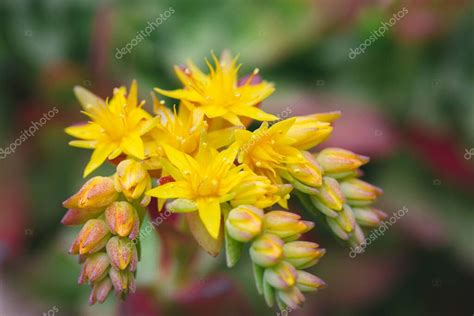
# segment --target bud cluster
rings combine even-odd
[[[364,234],[360,226],[375,227],[379,225],[386,215],[381,211],[371,207],[370,206],[382,192],[382,190],[358,178],[362,174],[359,168],[368,162],[369,158],[341,148],[327,148],[314,155],[313,163],[317,165],[321,173],[322,180],[320,186],[311,186],[305,190],[299,190],[308,195],[310,203],[325,216],[327,224],[334,234],[339,238],[347,241],[352,245],[360,245],[365,239]],[[301,187],[301,183],[296,183],[295,188]],[[293,178],[292,183],[299,181],[299,179]],[[307,182],[302,184],[307,186]]]
[[[69,249],[69,254],[78,255],[83,266],[78,280],[79,284],[89,284],[92,288],[89,300],[91,305],[97,302],[103,303],[113,288],[119,297],[124,297],[129,293],[136,292],[135,277],[138,261],[138,254],[134,239],[138,237],[140,226],[140,219],[136,207],[140,207],[140,203],[149,203],[142,196],[150,181],[148,173],[137,162],[130,160],[124,160],[118,165],[116,174],[111,177],[95,177],[87,181],[77,193],[63,202],[63,206],[69,209],[61,221],[65,225],[84,225]]]
[[[313,222],[303,221],[299,215],[285,211],[271,211],[265,214],[262,210],[252,206],[242,205],[231,210],[227,217],[225,226],[228,235],[234,240],[244,243],[250,242],[250,256],[253,263],[257,287],[258,291],[263,294],[268,305],[272,307],[275,301],[282,310],[286,307],[296,308],[306,300],[302,292],[315,291],[325,287],[325,282],[313,275],[303,270],[316,264],[325,253],[325,249],[319,248],[318,244],[311,242],[298,240],[302,234],[314,228]]]

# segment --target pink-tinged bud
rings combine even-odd
[[[312,274],[305,271],[303,271],[299,270],[298,272],[297,270],[297,286],[300,291],[305,292],[312,292],[316,291],[320,289],[324,289],[327,285],[323,280]]]
[[[113,180],[107,177],[103,177],[97,176],[87,181],[81,188],[78,193],[77,193],[62,203],[65,208],[99,208],[104,207],[108,205],[113,202],[117,198],[118,194],[115,190]]]
[[[293,309],[297,309],[305,300],[304,296],[298,288],[297,286],[293,286],[286,290],[278,290],[277,293],[279,298],[289,307]]]
[[[134,293],[136,289],[136,286],[134,277],[132,273],[133,272],[128,271],[116,270],[115,268],[111,268],[109,274],[110,278],[112,282],[114,288],[117,293]]]
[[[283,211],[272,211],[265,214],[263,222],[264,222],[264,229],[266,233],[273,234],[281,238],[287,238],[295,235],[304,233],[310,230],[314,227],[313,223],[306,221],[302,221],[300,216],[294,213]]]
[[[323,171],[322,169],[312,155],[308,152],[303,151],[302,154],[305,158],[306,162],[302,163],[288,164],[287,167],[288,172],[297,180],[306,185],[313,187],[319,187],[322,183],[322,179]]]
[[[110,232],[106,224],[103,220],[97,219],[91,219],[85,224],[79,233],[78,236],[71,247],[70,252],[74,254],[78,253],[81,254],[88,254],[96,252],[102,249],[106,244],[110,236]]]
[[[142,196],[145,190],[150,188],[151,184],[151,180],[150,176],[147,171],[141,163],[132,159],[126,159],[119,163],[115,177],[115,183],[117,191],[122,192],[128,199],[135,200]]]
[[[133,248],[135,247],[131,241],[125,238],[113,237],[108,241],[106,248],[107,252],[111,262],[115,269],[123,270],[127,268],[131,261],[133,256]]]
[[[134,233],[139,227],[139,222],[138,215],[134,207],[129,203],[125,201],[118,202],[114,202],[108,206],[105,212],[106,221],[112,233],[116,234],[122,237],[128,237],[131,233],[133,229]]]
[[[270,268],[267,268],[264,273],[264,277],[265,281],[269,283],[273,287],[282,290],[287,289],[291,287],[296,284],[297,274],[296,270],[289,262],[283,261]]]
[[[350,235],[343,229],[337,221],[336,219],[330,217],[326,217],[326,222],[327,220],[328,225],[334,234],[339,237],[339,238],[344,240],[348,240]]]
[[[338,216],[335,219],[341,228],[348,233],[353,231],[354,227],[356,224],[356,220],[353,212],[351,207],[347,204],[344,204],[343,208],[341,212],[338,212]]]
[[[345,202],[345,198],[342,191],[338,181],[333,178],[329,177],[323,177],[323,185],[319,189],[319,193],[315,194],[316,198],[324,205],[333,210],[338,211],[342,210],[343,205]]]
[[[376,227],[380,225],[380,224],[387,216],[385,213],[375,208],[371,207],[353,207],[352,209],[354,213],[357,223],[363,226],[370,227]]]
[[[330,123],[326,122],[320,121],[317,116],[319,114],[314,114],[312,115],[300,116],[296,117],[295,122],[292,127],[288,130],[287,135],[294,140],[293,146],[301,150],[307,150],[326,140],[330,135],[333,129]]]
[[[383,193],[382,189],[356,178],[352,178],[341,182],[341,189],[343,193],[347,200],[348,204],[358,206],[362,206],[370,204],[380,195]]]
[[[295,241],[284,244],[284,254],[285,260],[292,264],[295,268],[300,269],[304,269],[314,265],[325,253],[325,249],[321,249],[317,243],[305,241]]]
[[[317,156],[317,160],[324,170],[325,173],[343,173],[347,172],[352,171],[369,162],[369,157],[359,155],[347,150],[339,148],[326,148],[320,152]]]
[[[226,223],[226,228],[229,235],[234,239],[241,242],[247,242],[251,240],[256,236],[260,234],[262,230],[262,219],[264,214],[262,210],[258,208],[248,205],[241,205],[231,210],[227,218]]]
[[[364,242],[365,244],[366,240],[364,233],[359,225],[356,225],[348,240],[351,247],[358,249],[357,247],[360,247]]]
[[[106,253],[101,252],[92,255],[86,259],[81,271],[78,281],[79,284],[83,284],[86,282],[92,283],[101,279],[107,274],[110,264],[108,257]]]
[[[255,240],[250,248],[250,255],[253,262],[258,265],[264,267],[269,267],[274,265],[278,263],[283,257],[283,250],[284,242],[278,237],[274,235],[270,234],[264,234]]]
[[[94,284],[89,299],[89,304],[93,306],[96,302],[103,303],[106,299],[110,292],[112,288],[112,283],[110,279],[108,278],[104,278],[104,279]]]
[[[68,226],[80,225],[85,223],[86,222],[90,219],[92,219],[98,216],[102,211],[101,209],[89,209],[71,208],[73,209],[69,209],[63,217],[61,221],[62,224]]]

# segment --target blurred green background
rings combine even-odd
[[[276,311],[265,307],[254,286],[249,262],[245,259],[232,270],[226,269],[223,258],[214,259],[203,256],[196,279],[176,296],[168,292],[157,265],[161,242],[154,236],[143,240],[144,253],[138,275],[139,292],[124,303],[111,297],[103,306],[87,307],[88,287],[75,284],[81,266],[66,251],[78,230],[59,225],[64,211],[60,203],[78,189],[83,180],[81,174],[91,152],[68,147],[64,127],[84,119],[72,92],[73,85],[81,85],[103,97],[110,95],[113,87],[138,79],[141,96],[150,104],[149,90],[157,86],[169,89],[179,86],[171,67],[190,58],[202,67],[211,50],[218,54],[227,48],[240,57],[242,76],[258,67],[265,79],[275,83],[277,90],[263,105],[268,112],[279,113],[288,106],[294,115],[342,109],[343,114],[326,146],[341,146],[372,157],[372,161],[364,170],[369,181],[383,188],[385,193],[379,204],[389,215],[405,206],[410,211],[362,254],[351,260],[348,249],[318,227],[312,238],[329,251],[313,271],[330,285],[319,293],[308,295],[304,307],[290,315],[469,315],[473,314],[474,268],[474,9],[472,1],[308,0],[242,1],[120,1],[2,0],[0,4],[0,161],[0,315],[217,315],[275,315]],[[356,48],[404,6],[408,13],[356,58],[349,58],[350,49]],[[55,106],[58,112],[7,156],[4,152],[21,134]],[[166,11],[173,11],[158,27],[122,57],[117,52]],[[112,169],[106,166],[99,173]]]

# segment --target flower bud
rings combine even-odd
[[[106,244],[110,236],[110,232],[106,224],[103,220],[97,219],[91,219],[84,225],[70,249],[70,253],[75,254],[82,254],[93,253],[98,251],[102,249]]]
[[[317,116],[319,114],[312,114],[314,115],[297,116],[295,122],[288,131],[286,134],[296,142],[291,145],[301,150],[306,150],[311,148],[322,142],[327,139],[330,135],[333,129],[330,123],[326,122],[320,121]]]
[[[291,287],[296,284],[297,274],[296,270],[289,262],[283,261],[270,268],[265,269],[264,276],[265,281],[269,283],[274,288],[283,290]]]
[[[349,239],[349,235],[340,225],[337,221],[336,219],[330,217],[326,217],[326,222],[327,220],[328,225],[334,234],[340,238],[344,240],[348,240]]]
[[[289,173],[297,180],[306,185],[314,187],[319,187],[322,183],[322,177],[323,171],[322,169],[312,155],[308,152],[303,151],[302,154],[305,158],[305,163],[300,163],[288,164],[287,167]]]
[[[358,168],[369,161],[369,157],[359,155],[347,150],[339,148],[326,148],[319,153],[316,158],[317,160],[324,170],[325,173],[343,173],[347,172],[352,171]]]
[[[317,290],[325,288],[327,286],[325,282],[321,279],[314,275],[305,271],[303,271],[299,270],[298,272],[297,270],[297,286],[300,291],[305,292],[310,292],[317,291]]]
[[[264,229],[266,233],[270,233],[275,235],[281,238],[287,238],[294,235],[304,233],[312,229],[314,226],[313,222],[302,221],[300,216],[294,213],[283,211],[272,211],[265,214],[263,222],[264,222]]]
[[[117,191],[122,192],[127,198],[132,200],[136,200],[143,195],[144,191],[151,186],[151,179],[147,171],[141,163],[135,160],[131,159],[126,159],[119,163],[117,167],[117,171],[114,178]]]
[[[68,226],[80,225],[85,223],[86,222],[90,219],[97,217],[102,211],[101,209],[95,209],[83,208],[85,209],[77,208],[70,208],[63,217],[61,221],[62,224]]]
[[[106,253],[101,252],[92,255],[86,259],[81,271],[78,281],[79,284],[82,284],[86,282],[94,282],[101,279],[106,275],[109,268],[110,264],[108,257]]]
[[[341,228],[348,233],[353,231],[353,229],[356,224],[356,222],[354,214],[351,207],[347,204],[344,204],[343,208],[341,212],[338,212],[338,216],[335,219]]]
[[[279,187],[271,183],[271,182],[267,177],[254,174],[251,170],[245,170],[246,175],[245,176],[246,181],[235,187],[232,191],[233,197],[230,202],[233,208],[242,205],[252,205],[261,209],[272,206],[282,198],[280,194],[281,191]]]
[[[283,255],[283,250],[284,242],[278,237],[274,235],[268,234],[264,234],[257,239],[253,242],[250,248],[250,255],[253,262],[258,265],[264,267],[269,267],[274,265],[282,259]]]
[[[292,264],[295,268],[300,269],[304,269],[314,265],[325,253],[325,249],[321,249],[317,243],[305,241],[294,241],[285,244],[283,249],[284,253],[285,260]]]
[[[383,193],[381,189],[366,182],[356,178],[352,178],[341,182],[341,189],[344,195],[347,199],[348,204],[352,205],[359,206],[367,205],[373,202],[377,197]]]
[[[359,225],[355,225],[354,229],[350,236],[348,241],[349,241],[350,246],[356,248],[360,247],[362,244],[366,243],[366,239],[364,234],[360,226]]]
[[[104,207],[108,205],[113,202],[117,198],[118,194],[115,189],[113,182],[110,178],[97,176],[87,181],[76,194],[70,197],[70,198],[63,202],[63,206],[67,208],[99,208]]]
[[[110,269],[109,275],[115,290],[118,293],[134,293],[136,289],[135,279],[132,273],[133,272],[128,271],[116,270],[115,268],[111,268],[113,269]]]
[[[278,290],[277,293],[279,298],[289,307],[293,309],[297,309],[305,300],[305,298],[297,286],[293,286],[286,290]]]
[[[125,238],[113,237],[108,241],[106,248],[108,257],[109,257],[111,262],[115,269],[124,270],[129,265],[132,260],[132,257],[134,253],[133,248],[135,247],[131,241]]]
[[[371,207],[353,207],[352,209],[354,213],[357,223],[363,226],[372,227],[377,227],[387,216],[385,213],[375,208]]]
[[[93,306],[96,302],[103,303],[106,299],[110,292],[112,288],[112,283],[110,279],[111,278],[104,278],[104,279],[94,284],[89,298],[89,304]]]
[[[126,237],[130,235],[131,240],[138,234],[139,226],[139,222],[138,215],[134,207],[129,203],[125,201],[117,201],[119,202],[114,202],[110,205],[109,205],[105,211],[105,215],[106,221],[112,233],[116,234],[122,237]]]
[[[234,239],[241,242],[248,242],[256,236],[260,234],[262,230],[262,224],[263,212],[261,209],[248,205],[241,205],[231,210],[227,218],[226,223],[226,228],[229,235]]]
[[[323,185],[319,189],[319,193],[315,194],[318,200],[324,205],[333,210],[338,211],[342,210],[343,205],[345,201],[345,198],[338,182],[338,181],[331,177],[323,177]]]

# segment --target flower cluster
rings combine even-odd
[[[279,208],[288,209],[290,198],[296,195],[309,210],[319,210],[326,218],[327,224],[338,237],[358,246],[364,239],[360,226],[377,226],[384,217],[382,212],[369,206],[382,191],[359,179],[359,167],[368,162],[368,158],[342,149],[328,148],[314,154],[309,151],[328,138],[333,130],[332,124],[340,115],[340,111],[281,119],[260,109],[261,102],[273,93],[274,85],[262,80],[257,69],[247,76],[239,79],[237,59],[225,52],[219,59],[212,53],[213,64],[206,60],[209,70],[207,75],[189,60],[185,66],[175,66],[175,72],[184,87],[174,90],[154,89],[157,93],[177,100],[179,105],[169,108],[152,93],[153,114],[144,110],[145,101],[137,102],[138,89],[135,80],[128,91],[125,87],[115,89],[112,98],[105,100],[80,87],[75,88],[76,95],[90,121],[67,128],[65,132],[78,139],[69,142],[73,146],[95,150],[84,171],[84,177],[93,172],[107,160],[117,165],[116,172],[109,177],[95,177],[86,182],[79,192],[63,203],[69,209],[63,220],[64,225],[84,225],[69,251],[80,256],[83,267],[79,283],[87,282],[93,287],[90,303],[103,302],[112,288],[122,297],[135,290],[134,278],[138,261],[136,241],[150,199],[157,198],[158,211],[166,210],[186,219],[187,230],[208,253],[216,256],[224,245],[228,266],[234,267],[247,243],[258,289],[270,307],[276,302],[281,309],[298,307],[304,300],[303,292],[314,291],[325,286],[324,281],[304,270],[316,264],[325,252],[317,243],[298,240],[315,225],[311,222],[302,220],[299,214],[284,210],[274,210],[278,203]],[[254,132],[247,128],[253,120],[262,123]]]

